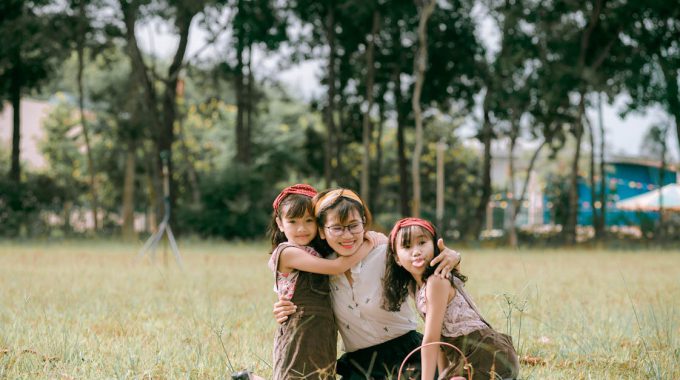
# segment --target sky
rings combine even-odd
[[[621,96],[614,100],[612,105],[607,104],[603,105],[603,120],[605,127],[607,153],[614,156],[635,156],[641,153],[641,144],[647,131],[652,125],[671,122],[668,114],[659,108],[650,109],[644,114],[629,114],[624,118],[620,116],[626,99]],[[323,62],[319,60],[306,61],[293,67],[281,68],[279,64],[280,55],[270,56],[255,54],[253,61],[255,76],[274,78],[283,83],[290,95],[301,100],[308,100],[323,93],[324,89],[320,84],[319,79]],[[139,27],[137,32],[141,48],[162,57],[167,57],[175,51],[178,41],[163,25],[152,24]],[[191,30],[186,57],[199,55],[204,58],[218,54],[216,48],[205,47],[207,34],[194,23]],[[498,33],[490,22],[478,14],[481,19],[480,34],[489,51],[493,52],[497,45]],[[670,128],[668,139],[669,154],[673,162],[679,162],[678,143],[675,133],[675,128]],[[597,109],[588,109],[589,120],[594,123],[598,122]],[[427,77],[424,84],[427,85]]]

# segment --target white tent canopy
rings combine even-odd
[[[663,209],[666,210],[680,211],[680,184],[670,184],[661,188],[620,201],[616,203],[616,208],[624,210],[651,211],[659,211],[660,200],[663,204]]]

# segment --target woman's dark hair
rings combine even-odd
[[[338,213],[340,223],[344,224],[350,219],[352,212],[356,210],[360,215],[364,224],[364,230],[368,230],[372,222],[372,215],[365,203],[357,194],[350,190],[336,189],[330,189],[319,192],[313,199],[313,204],[317,205],[318,201],[324,197],[328,192],[341,190],[351,192],[352,196],[356,196],[361,202],[345,196],[339,196],[321,210],[317,210],[316,221],[319,228],[325,228],[326,223],[329,210],[333,210]],[[319,238],[320,242],[319,247],[315,246],[318,252],[324,256],[329,254],[334,251],[328,244],[326,240]]]
[[[283,232],[279,230],[276,220],[278,218],[298,218],[304,216],[306,211],[313,219],[313,204],[312,199],[308,196],[300,194],[289,194],[281,201],[278,208],[272,212],[272,217],[268,229],[268,233],[272,245],[270,255],[273,251],[280,243],[288,241],[288,240]],[[317,233],[314,239],[308,244],[324,256],[327,256],[319,250],[319,246],[321,246],[321,240]],[[281,211],[285,211],[285,215],[280,214]]]
[[[386,268],[383,280],[383,301],[382,308],[388,311],[399,311],[403,303],[409,294],[415,292],[415,280],[411,274],[404,268],[396,263],[396,238],[395,241],[390,241],[387,250]],[[406,226],[397,231],[397,237],[402,245],[410,244],[412,235],[417,231],[421,231],[429,236],[431,236],[434,250],[433,258],[437,257],[440,253],[437,243],[439,236],[437,229],[433,235],[423,227],[417,226]],[[452,271],[453,276],[449,277],[452,285],[454,276],[464,282],[467,281],[467,277],[461,274],[455,267]],[[436,268],[428,264],[423,275],[423,281],[430,277],[434,272]]]
[[[314,197],[313,202],[315,205],[321,199],[325,197],[327,193],[334,191],[341,191],[346,192],[348,196],[339,196],[329,204],[325,205],[323,209],[317,211],[316,219],[319,226],[324,227],[326,220],[328,211],[332,209],[338,213],[341,223],[345,223],[350,217],[353,210],[356,210],[360,215],[364,222],[364,228],[370,227],[372,220],[372,216],[364,201],[354,192],[350,190],[340,189],[329,189],[320,192]],[[348,197],[350,195],[359,199],[360,201]]]

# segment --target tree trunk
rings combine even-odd
[[[151,121],[152,125],[150,126],[151,134],[154,144],[158,141],[162,127],[161,112],[159,108],[158,94],[150,76],[137,42],[136,37],[135,28],[137,17],[138,9],[127,1],[119,0],[126,29],[127,52],[130,57],[132,64],[132,73],[141,84],[143,95],[142,100],[147,109],[148,115]],[[149,218],[153,230],[156,228],[155,221],[162,218],[163,209],[162,188],[162,182],[159,176],[160,161],[158,155],[151,154],[147,146],[145,150],[147,168],[147,172],[150,177],[149,185],[154,187],[149,192],[149,196],[155,196],[149,200],[153,206],[154,214],[153,218]]]
[[[381,209],[381,205],[377,198],[381,191],[382,165],[382,143],[384,124],[384,102],[379,99],[378,108],[379,120],[377,126],[377,137],[375,142],[376,152],[375,168],[371,180],[371,195],[369,203],[371,206],[374,213],[379,213]]]
[[[516,227],[516,217],[519,213],[521,209],[521,203],[515,202],[516,192],[514,181],[515,177],[514,156],[514,150],[515,150],[518,132],[516,130],[517,126],[513,122],[512,130],[510,137],[509,166],[509,176],[510,184],[509,189],[510,195],[508,201],[508,205],[510,209],[509,238],[509,245],[513,248],[517,248],[518,242]]]
[[[201,208],[201,199],[202,197],[197,173],[194,166],[194,160],[183,136],[183,126],[180,121],[178,131],[179,145],[185,160],[185,164],[187,169],[187,181],[191,190],[191,200],[192,198],[191,206],[195,211]]]
[[[414,74],[415,78],[414,91],[412,101],[416,130],[415,135],[415,146],[412,161],[413,195],[412,216],[420,218],[421,187],[420,178],[420,157],[422,153],[423,137],[422,112],[420,102],[420,98],[425,77],[425,73],[427,66],[427,23],[436,6],[436,0],[429,0],[420,11],[418,31],[418,48],[414,63]]]
[[[247,166],[248,160],[246,152],[246,132],[244,122],[245,113],[244,88],[244,76],[243,72],[244,66],[243,62],[244,46],[244,32],[243,27],[239,27],[235,34],[236,42],[236,63],[234,81],[237,108],[236,123],[236,137],[235,141],[236,145],[236,161]],[[239,0],[239,9],[241,4]]]
[[[598,197],[596,175],[596,163],[594,127],[588,118],[587,114],[584,112],[583,117],[588,127],[588,131],[590,147],[589,166],[589,179],[591,198],[592,224],[594,231],[594,236],[595,240],[601,240],[603,232],[602,229],[602,225],[600,222],[600,208],[596,207],[596,204]],[[601,173],[602,176],[605,173]]]
[[[77,42],[77,58],[78,62],[77,73],[78,101],[79,111],[81,124],[85,145],[89,175],[90,195],[92,211],[92,215],[94,223],[94,232],[96,233],[99,229],[98,206],[98,200],[95,176],[95,170],[94,163],[89,135],[89,130],[84,110],[84,87],[83,82],[84,60],[85,36],[85,21],[86,17],[85,6],[85,1],[79,1],[79,32],[76,38]]]
[[[20,157],[21,115],[21,74],[15,74],[10,82],[10,98],[13,110],[13,127],[12,142],[11,165],[9,175],[9,179],[17,184],[20,182],[21,178]]]
[[[511,223],[514,225],[520,209],[521,205],[524,201],[526,195],[531,174],[536,161],[541,151],[548,141],[545,137],[539,146],[534,152],[531,158],[522,187],[522,191],[519,197],[514,197],[514,211],[512,215],[512,219]]]
[[[158,110],[157,93],[146,66],[143,61],[142,55],[136,40],[135,27],[138,9],[126,1],[119,0],[123,12],[126,29],[126,36],[129,47],[129,51],[133,64],[133,71],[142,82],[145,93],[144,100],[154,125],[155,133],[154,133],[156,153],[155,163],[159,174],[163,171],[160,156],[161,152],[167,152],[168,165],[170,210],[174,209],[176,202],[176,185],[173,177],[172,146],[174,139],[174,125],[176,117],[176,90],[180,71],[188,43],[191,21],[197,12],[185,9],[178,5],[176,8],[175,25],[178,31],[179,43],[167,72],[166,77],[161,79],[164,83],[164,88],[159,116],[154,111]],[[162,204],[162,197],[158,198],[158,203]],[[171,223],[174,217],[171,213]]]
[[[578,117],[576,119],[574,127],[575,147],[575,151],[573,159],[570,179],[569,198],[569,205],[566,224],[564,227],[565,242],[570,245],[576,244],[577,238],[577,227],[579,208],[578,180],[579,174],[579,163],[583,130],[583,126],[582,121],[585,108],[585,95],[582,90],[579,95],[580,96]]]
[[[324,164],[324,175],[326,187],[330,187],[335,179],[332,162],[337,147],[333,147],[336,139],[336,128],[334,119],[335,109],[335,53],[335,10],[332,3],[329,7],[326,22],[326,36],[329,49],[328,65],[327,69],[328,77],[328,103],[325,111],[325,115],[327,130],[326,148]]]
[[[598,92],[598,111],[599,121],[600,143],[600,187],[599,200],[601,205],[600,220],[598,221],[602,232],[601,239],[606,239],[607,231],[606,227],[607,203],[607,190],[608,190],[606,178],[605,147],[605,132],[603,120],[602,105],[602,94]]]
[[[175,140],[174,130],[174,126],[176,119],[177,97],[177,86],[180,72],[188,44],[191,21],[196,14],[185,10],[178,10],[175,22],[177,28],[179,32],[179,43],[171,64],[168,69],[165,81],[163,108],[164,113],[163,124],[163,129],[158,145],[160,149],[159,153],[166,151],[168,159],[168,169],[170,209],[174,210],[176,205],[177,189],[174,173],[172,146]],[[170,219],[171,224],[174,224],[175,214],[171,212]],[[174,228],[175,235],[180,235],[180,229]]]
[[[569,196],[569,208],[567,216],[567,221],[563,231],[565,238],[567,244],[575,244],[577,239],[577,226],[579,209],[578,186],[578,174],[580,153],[583,130],[583,120],[585,113],[586,78],[584,78],[586,63],[586,56],[589,48],[590,38],[594,32],[597,25],[600,20],[600,16],[603,4],[603,0],[595,0],[585,29],[581,37],[579,55],[577,62],[577,68],[581,82],[579,92],[579,105],[578,116],[575,123],[575,129],[574,134],[576,141],[576,145],[574,161],[572,167]],[[594,74],[607,56],[614,41],[613,39],[605,48],[601,50],[599,56],[589,68]]]
[[[443,138],[436,143],[436,211],[435,209],[436,223],[440,232],[440,236],[446,236],[447,229],[444,223],[445,187],[445,160],[446,144]]]
[[[658,60],[662,68],[662,71],[666,85],[666,97],[669,114],[673,116],[675,126],[678,149],[680,153],[680,92],[678,86],[678,81],[677,68],[671,66],[665,58],[661,57]]]
[[[157,231],[158,222],[162,219],[163,212],[162,195],[163,188],[161,176],[156,163],[156,156],[150,152],[154,148],[148,147],[144,151],[147,176],[147,191],[149,202],[153,209],[153,213],[149,213],[148,224],[149,232],[154,233]]]
[[[246,151],[246,155],[248,159],[248,162],[252,162],[252,144],[253,122],[252,124],[253,116],[253,109],[255,105],[254,84],[254,76],[252,70],[252,60],[253,56],[252,52],[253,48],[252,42],[248,47],[248,52],[247,71],[248,75],[246,92],[247,90],[246,101],[246,120],[245,133]]]
[[[333,113],[337,116],[337,122],[333,121],[336,127],[333,148],[334,149],[332,178],[335,183],[348,183],[347,173],[344,170],[344,166],[342,160],[342,154],[345,140],[342,131],[342,126],[346,125],[346,120],[347,112],[346,110],[348,107],[345,100],[342,95],[342,90],[336,88],[336,93],[339,93],[338,100],[335,104],[334,109],[337,110]]]
[[[63,216],[64,220],[63,227],[64,235],[68,237],[72,234],[73,229],[70,221],[70,217],[73,206],[73,202],[71,201],[66,201],[64,202],[63,211]]]
[[[127,148],[125,160],[125,174],[123,187],[122,208],[122,237],[124,241],[134,241],[136,237],[134,226],[134,206],[136,155],[136,144],[132,141],[127,142]]]
[[[397,150],[398,162],[399,184],[399,209],[402,217],[409,217],[409,190],[407,164],[405,141],[405,119],[401,87],[400,71],[398,65],[395,70],[394,77],[395,89],[394,87],[395,103],[395,107],[397,114]]]
[[[482,167],[482,187],[479,202],[477,205],[473,219],[469,225],[467,234],[468,238],[477,239],[481,232],[483,219],[484,219],[489,199],[491,195],[491,178],[490,174],[491,168],[491,143],[493,136],[493,132],[488,109],[489,96],[488,92],[491,91],[491,86],[487,85],[487,92],[483,104],[483,109],[484,121],[480,132],[479,137],[484,147],[484,151]]]
[[[362,159],[362,166],[360,192],[362,199],[367,200],[371,198],[370,193],[370,177],[371,164],[370,160],[371,156],[370,152],[371,140],[371,129],[370,114],[373,107],[374,91],[374,76],[375,72],[374,61],[375,40],[377,37],[380,19],[377,9],[373,13],[373,17],[371,33],[369,37],[366,53],[366,88],[365,99],[367,106],[363,116],[362,131],[363,152]]]
[[[661,165],[659,175],[659,209],[658,213],[659,217],[659,223],[657,227],[657,234],[662,241],[665,237],[665,230],[664,226],[665,222],[664,217],[663,196],[663,192],[664,180],[666,168],[666,155],[667,147],[666,138],[668,127],[662,125],[661,130],[660,142],[662,146],[660,158]]]

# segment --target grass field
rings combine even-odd
[[[0,379],[211,379],[228,378],[232,371],[248,368],[270,379],[271,346],[275,323],[270,313],[275,297],[272,291],[273,277],[265,265],[268,258],[266,244],[188,243],[181,246],[186,271],[180,271],[170,255],[166,267],[161,250],[155,264],[135,258],[139,246],[106,242],[0,243]],[[648,251],[624,252],[598,251],[491,251],[464,249],[462,271],[470,277],[468,288],[489,321],[502,331],[510,331],[523,361],[521,379],[680,379],[680,252]]]

